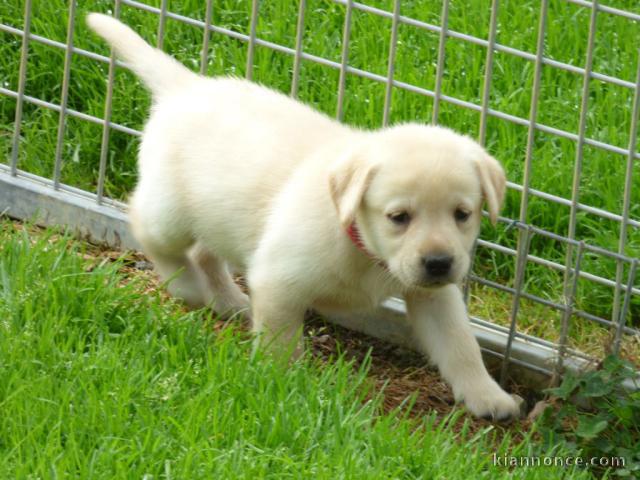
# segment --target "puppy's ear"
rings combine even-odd
[[[329,173],[329,187],[332,200],[337,210],[340,221],[343,227],[346,228],[354,221],[356,213],[362,201],[364,194],[372,179],[376,168],[358,156],[354,155],[350,155],[338,161],[331,169]]]
[[[497,222],[497,218],[503,202],[506,188],[506,179],[504,171],[502,167],[498,161],[490,155],[484,153],[479,157],[475,161],[481,184],[482,192],[488,208],[490,220],[494,226]]]

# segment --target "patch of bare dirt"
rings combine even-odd
[[[382,392],[384,412],[389,412],[399,409],[412,418],[418,419],[435,411],[440,420],[451,413],[454,408],[461,408],[455,404],[451,389],[440,376],[435,368],[430,366],[422,355],[415,352],[363,334],[327,322],[317,317],[313,317],[306,323],[305,334],[315,356],[328,362],[340,353],[354,361],[354,366],[359,367],[369,356],[370,366],[368,373],[369,379],[373,382],[375,393]],[[499,441],[506,432],[510,432],[514,438],[520,438],[532,425],[528,419],[515,420],[507,425],[476,418],[466,412],[453,427],[460,432],[466,420],[470,422],[470,427],[466,434],[471,435],[491,426],[496,433],[496,441]],[[510,392],[517,393],[524,398],[528,405],[533,405],[540,395],[523,389],[512,383],[507,387]],[[413,403],[407,403],[408,398],[415,396]]]

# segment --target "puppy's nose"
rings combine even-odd
[[[440,254],[435,255],[430,255],[422,258],[422,262],[427,274],[431,278],[443,277],[449,274],[453,261],[452,255]]]

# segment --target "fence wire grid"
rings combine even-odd
[[[602,344],[597,354],[619,353],[624,341],[640,350],[640,287],[637,274],[640,243],[640,225],[638,165],[640,158],[637,142],[640,97],[640,8],[619,8],[583,0],[541,0],[524,2],[535,11],[535,49],[531,51],[510,46],[508,21],[500,20],[500,0],[486,1],[486,38],[452,28],[454,0],[442,0],[435,11],[418,19],[402,14],[409,3],[396,0],[361,3],[350,0],[300,0],[295,4],[296,16],[286,20],[293,25],[293,42],[274,42],[268,32],[259,29],[262,10],[271,2],[255,0],[228,2],[206,1],[203,18],[194,18],[165,0],[148,3],[132,0],[96,1],[93,9],[121,17],[124,11],[154,17],[155,32],[136,30],[148,40],[154,32],[158,48],[163,48],[172,24],[197,28],[201,39],[199,55],[183,55],[191,58],[190,67],[204,74],[210,73],[212,46],[223,37],[243,44],[245,65],[232,64],[232,71],[244,69],[245,78],[255,79],[260,72],[256,58],[265,51],[291,59],[290,67],[278,74],[290,82],[289,94],[294,97],[301,96],[304,68],[317,68],[337,74],[332,115],[345,121],[351,104],[370,101],[349,92],[352,79],[381,87],[383,93],[374,98],[380,127],[403,119],[446,124],[451,111],[477,114],[477,131],[465,131],[489,147],[501,140],[490,137],[496,124],[515,124],[524,130],[519,156],[510,160],[518,169],[517,177],[507,168],[512,207],[506,216],[500,217],[500,236],[484,231],[476,246],[476,264],[465,285],[474,324],[505,334],[506,341],[503,352],[489,352],[502,358],[503,381],[510,363],[519,363],[547,374],[561,373],[566,354],[589,359],[571,339],[573,330],[594,324],[608,333],[597,340]],[[3,119],[12,114],[12,124],[1,125],[5,158],[0,167],[0,183],[21,189],[36,183],[44,194],[71,199],[82,208],[94,205],[99,213],[126,210],[125,204],[109,196],[108,191],[120,178],[109,178],[114,136],[133,145],[141,132],[123,120],[114,121],[113,103],[120,92],[114,87],[122,65],[116,58],[76,46],[79,28],[88,36],[76,1],[61,3],[66,8],[48,22],[66,22],[66,41],[31,31],[37,0],[24,0],[19,12],[3,7],[13,15],[0,16],[0,32],[19,58],[17,76],[3,71],[0,91]],[[634,26],[639,35],[625,40],[636,44],[634,78],[626,78],[594,69],[594,55],[598,50],[598,26],[604,16]],[[71,126],[79,123],[97,124],[101,129],[97,180],[92,191],[63,182],[64,171],[79,152],[69,154],[66,142]],[[583,57],[563,61],[546,54],[551,2],[580,13],[589,25]],[[581,85],[571,96],[578,99],[576,131],[540,121],[545,72],[558,71],[576,78]],[[628,116],[625,146],[607,140],[589,128],[593,82],[624,92],[629,101],[610,107],[624,110]],[[624,168],[623,183],[616,186],[620,209],[582,200],[585,159],[595,151]],[[530,72],[528,115],[518,115],[492,106],[495,95],[491,84],[500,74],[500,62],[507,58],[517,58]],[[57,115],[57,131],[45,132],[56,140],[51,150],[53,164],[49,174],[29,168],[21,169],[26,143],[23,130],[29,117],[30,111],[49,111]],[[573,156],[561,159],[572,166],[572,174],[562,179],[566,194],[535,187],[537,143],[542,138],[570,143]],[[81,57],[106,66],[106,84],[101,87],[102,116],[73,108],[69,99],[75,85],[72,63]],[[477,78],[480,87],[472,101],[447,90],[446,79],[455,74],[447,62],[462,47],[483,49],[484,62]],[[433,43],[436,57],[413,59],[430,64],[434,73],[428,82],[400,80],[397,74],[399,52],[403,47],[402,32],[409,27],[417,39]],[[384,55],[385,72],[355,66],[351,60],[354,40],[361,32],[356,23],[366,17],[386,25],[378,55]],[[29,57],[37,47],[63,57],[61,77],[50,86],[55,93],[44,97],[30,93]],[[554,350],[554,364],[535,365],[512,358],[511,351],[514,340]],[[488,315],[478,315],[473,303],[487,292],[498,292],[508,312],[501,325],[492,324]],[[616,242],[599,244],[597,235],[581,239],[581,223],[586,217],[604,222]],[[543,339],[534,328],[519,328],[532,311],[554,316],[553,333]],[[409,95],[413,104],[428,104],[430,112],[407,119],[393,110],[399,94]],[[305,48],[305,39],[317,35],[336,44],[337,55],[319,55]],[[565,222],[559,227],[536,223],[536,209],[543,204],[562,213]],[[552,272],[557,293],[545,294],[544,288],[528,288],[528,280],[543,270]],[[310,31],[306,25],[312,17],[338,15],[340,30]],[[215,21],[216,12],[232,2],[246,21],[231,25]],[[486,259],[510,263],[505,274],[495,274],[479,267]],[[576,299],[580,294],[596,288],[601,309]],[[0,197],[0,211],[12,212],[12,197]],[[605,274],[587,268],[607,261],[613,267]],[[540,245],[553,243],[560,254],[548,255]],[[16,64],[2,63],[3,69]]]

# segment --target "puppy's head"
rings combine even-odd
[[[347,229],[355,222],[367,250],[386,263],[391,274],[407,287],[432,288],[461,281],[469,267],[472,245],[479,231],[482,205],[486,201],[491,221],[495,223],[503,200],[506,183],[504,172],[499,163],[474,141],[444,128],[415,125],[403,125],[371,134],[366,143],[336,162],[330,174],[330,190],[342,227]]]

